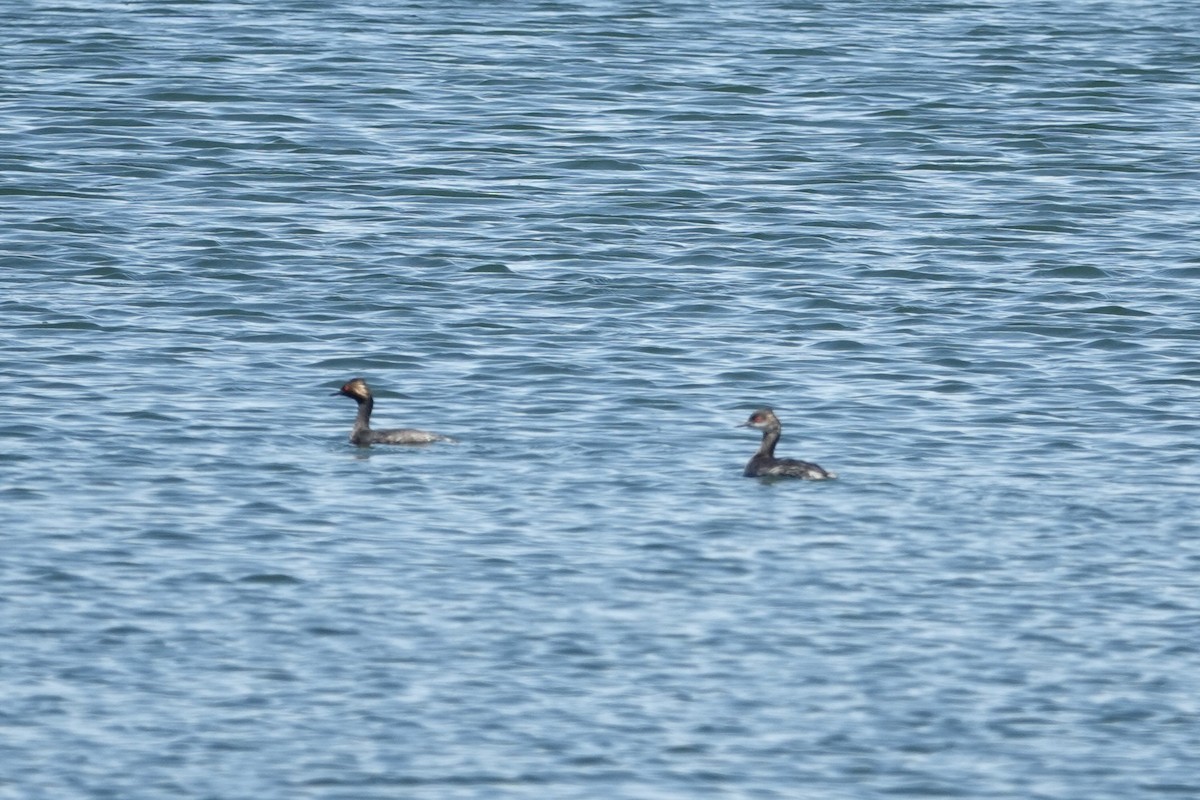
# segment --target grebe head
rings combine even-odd
[[[781,424],[771,408],[762,408],[752,413],[747,421],[736,427],[746,427],[764,431],[781,428]]]
[[[338,395],[343,395],[354,399],[361,402],[371,397],[371,393],[365,380],[359,377],[356,377],[347,382],[337,391],[331,394]]]

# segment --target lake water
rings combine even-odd
[[[519,2],[20,1],[6,13],[0,97],[0,380],[6,404],[0,423],[0,799],[314,798],[967,798],[1115,800],[1200,797],[1200,532],[1195,488],[1200,477],[1200,20],[1191,1],[1099,2]],[[759,405],[773,405],[786,426],[779,454],[814,460],[842,477],[826,483],[743,479],[759,435],[736,427]],[[377,390],[376,425],[424,427],[457,437],[458,445],[359,450],[347,442],[355,404],[330,392],[359,374]]]

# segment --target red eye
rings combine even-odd
[[[758,422],[762,421],[763,417],[762,415],[758,414],[754,414],[751,418],[752,423],[753,422]]]

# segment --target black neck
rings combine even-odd
[[[369,430],[369,422],[373,407],[373,397],[368,397],[364,399],[355,398],[358,403],[358,409],[356,419],[354,425],[354,431],[362,431]]]
[[[769,429],[764,431],[758,454],[769,457],[773,457],[776,444],[780,437],[781,433],[779,428]]]

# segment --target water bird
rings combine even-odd
[[[394,429],[372,430],[369,426],[374,400],[367,382],[359,376],[348,381],[332,395],[342,395],[354,399],[358,407],[357,415],[350,436],[350,442],[361,447],[367,447],[373,444],[426,444],[439,441],[454,442],[452,438],[436,433],[414,429]]]
[[[753,412],[747,421],[736,427],[747,427],[762,431],[763,436],[759,449],[746,465],[743,475],[747,477],[767,477],[771,476],[794,477],[809,480],[822,480],[836,478],[836,474],[828,471],[816,464],[789,458],[776,458],[774,454],[775,447],[781,435],[782,425],[771,408],[762,408]]]

